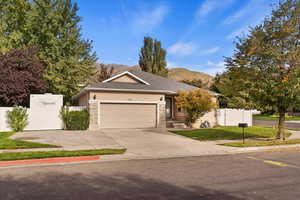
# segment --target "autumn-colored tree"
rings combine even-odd
[[[199,90],[196,90],[184,92],[181,91],[177,97],[175,97],[176,101],[176,105],[185,109],[187,113],[187,115],[186,122],[189,126],[197,120],[197,119],[213,109],[216,108],[216,104],[213,100],[213,96],[207,92],[208,91],[201,89],[197,89]]]
[[[100,69],[98,69],[96,73],[95,78],[97,82],[102,82],[102,81],[107,79],[111,77],[113,75],[114,71],[114,67],[109,68],[104,65],[105,64],[100,64]]]
[[[285,139],[284,130],[285,115],[287,111],[299,105],[300,101],[300,38],[299,30],[300,22],[300,0],[286,0],[285,2],[281,2],[276,9],[273,10],[271,16],[265,19],[263,23],[251,29],[249,34],[239,39],[236,45],[234,56],[226,59],[227,70],[224,75],[223,82],[219,88],[225,92],[224,88],[227,88],[225,93],[229,94],[254,108],[261,110],[270,109],[277,111],[279,115],[277,139]]]
[[[0,54],[0,105],[4,106],[23,105],[27,104],[31,93],[37,94],[38,93],[42,93],[46,91],[46,83],[43,79],[44,66],[43,66],[37,57],[38,50],[35,48],[29,48],[25,49],[18,50],[14,49],[9,51],[10,52]]]

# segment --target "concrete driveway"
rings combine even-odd
[[[130,156],[134,156],[146,158],[147,157],[151,158],[166,157],[191,156],[213,154],[223,154],[232,148],[216,145],[216,142],[202,142],[191,139],[183,136],[177,135],[170,133],[166,130],[154,129],[105,129],[100,131],[108,137],[111,137],[117,143],[121,146],[127,147],[127,154],[130,154]]]
[[[34,142],[50,144],[56,145],[62,147],[57,149],[68,150],[76,150],[97,149],[105,149],[103,148],[119,149],[124,148],[114,141],[112,138],[105,135],[101,132],[97,131],[77,131],[55,130],[50,130],[48,131],[31,131],[19,132],[10,137],[12,139],[17,139]],[[46,150],[53,150],[53,148],[49,148]],[[15,151],[15,150],[4,150],[7,151]],[[25,149],[21,151],[27,151]],[[39,150],[38,148],[34,150]],[[17,151],[21,150],[16,150]]]
[[[28,131],[15,134],[10,138],[43,143],[53,144],[63,147],[59,149],[66,150],[97,149],[108,148],[114,148],[118,149],[123,148],[127,149],[126,155],[130,158],[148,158],[171,157],[190,156],[214,154],[223,154],[232,148],[216,145],[216,142],[201,142],[182,136],[170,133],[166,130],[154,129],[104,129],[100,131],[65,131],[61,130],[53,131]],[[4,150],[7,151],[29,151],[24,149],[25,150]],[[46,150],[53,150],[51,147]],[[36,151],[40,149],[33,149]]]

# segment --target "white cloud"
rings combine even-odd
[[[268,13],[269,14],[272,8],[269,3],[269,0],[259,0],[261,1],[254,0],[250,0],[247,5],[232,15],[228,17],[224,20],[222,24],[225,25],[229,25],[239,21],[241,25],[240,28],[236,29],[226,36],[227,39],[232,39],[242,34],[243,33],[248,33],[249,27],[253,27],[262,22]]]
[[[193,54],[197,48],[196,47],[195,45],[191,43],[178,42],[176,43],[170,47],[169,46],[168,53],[170,54],[180,56],[187,56]]]
[[[225,62],[224,61],[216,62],[216,63],[211,61],[207,61],[207,65],[210,66],[218,67],[221,68],[225,68]]]
[[[256,18],[256,17],[260,18],[262,13],[260,12],[263,12],[263,17],[265,14],[265,8],[269,5],[265,3],[269,0],[259,0],[261,1],[253,0],[249,0],[249,2],[242,8],[236,12],[232,15],[228,16],[223,22],[222,24],[225,25],[229,25],[234,23],[238,21],[248,17],[248,19],[252,17]],[[255,15],[252,14],[255,13]],[[246,20],[247,22],[247,19]]]
[[[225,63],[222,61],[219,62],[207,61],[207,66],[209,67],[204,68],[202,71],[205,73],[212,75],[216,75],[217,73],[221,73],[225,70],[226,66],[225,68]]]
[[[135,31],[147,32],[152,30],[156,27],[160,25],[164,20],[164,19],[169,12],[170,10],[168,6],[164,4],[162,4],[152,9],[143,9],[136,13],[135,17],[133,21],[133,26]]]
[[[207,16],[209,14],[217,9],[224,8],[228,6],[236,0],[205,0],[200,6],[197,10],[196,13],[196,17],[200,17],[199,18]]]
[[[214,48],[207,49],[202,51],[201,53],[204,55],[208,55],[213,54],[219,51],[220,49],[220,47],[212,47]]]
[[[180,66],[176,63],[171,61],[167,61],[167,68],[171,69],[169,68],[172,68]]]
[[[245,7],[238,11],[232,15],[226,18],[223,22],[224,25],[228,25],[236,22],[246,15],[249,11],[248,5],[247,7]]]

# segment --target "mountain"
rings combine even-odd
[[[209,86],[213,81],[213,76],[200,72],[192,71],[185,68],[171,68],[173,69],[169,69],[168,78],[178,81],[188,80],[190,81],[195,80],[199,80],[199,79],[204,83],[208,83]],[[130,66],[126,65],[118,64],[105,64],[104,63],[105,67],[109,68],[109,69],[113,67],[114,69],[114,74],[125,71],[133,69],[139,69],[140,71],[140,67],[137,65]],[[98,69],[100,68],[100,64],[95,64],[96,68]]]
[[[178,81],[189,80],[189,81],[196,80],[202,80],[202,82],[211,84],[213,81],[213,76],[206,74],[202,72],[198,72],[189,70],[185,68],[171,68],[173,69],[169,69],[168,77],[171,79]]]

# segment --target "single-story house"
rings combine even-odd
[[[103,82],[87,86],[80,92],[74,98],[80,106],[87,106],[90,114],[90,130],[97,130],[101,128],[159,128],[172,127],[173,123],[184,122],[185,118],[185,114],[184,110],[176,106],[175,97],[179,91],[186,91],[195,90],[199,88],[183,83],[179,82],[139,70],[130,70],[115,75],[110,78],[103,81]],[[216,123],[216,111],[214,110],[202,117],[193,125],[198,128],[203,121],[208,121],[213,127]]]

